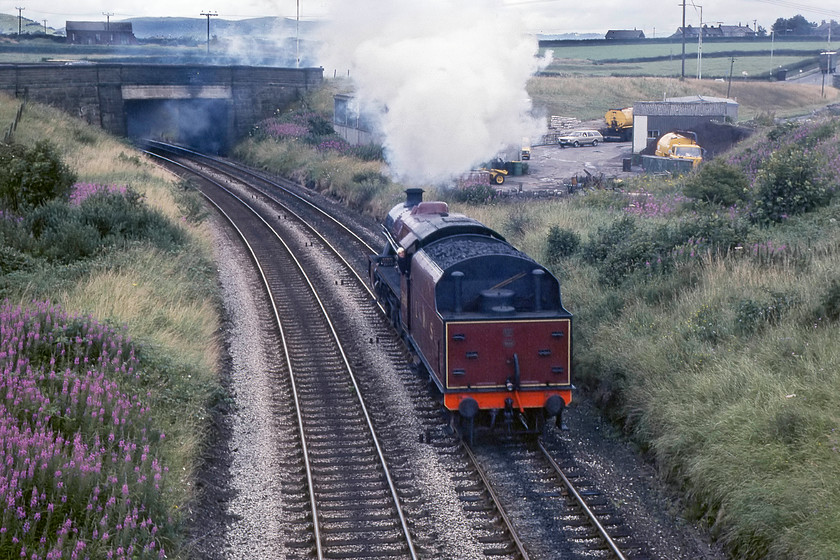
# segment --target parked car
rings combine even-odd
[[[593,130],[578,130],[559,136],[557,142],[562,146],[572,146],[577,147],[588,144],[595,146],[604,141],[604,139],[600,132]]]

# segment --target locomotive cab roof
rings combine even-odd
[[[393,207],[386,218],[385,227],[397,243],[412,253],[422,247],[442,238],[455,235],[472,234],[483,235],[504,241],[504,237],[495,231],[474,219],[458,213],[449,213],[447,203],[438,201],[418,202],[407,201]]]

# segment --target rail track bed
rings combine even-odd
[[[609,498],[601,492],[562,444],[546,447],[541,439],[511,435],[482,441],[470,448],[477,466],[498,494],[522,540],[529,543],[529,552],[533,558],[614,558],[630,560],[650,560],[645,545],[634,540],[631,532]]]
[[[282,480],[282,491],[267,508],[277,509],[276,531],[282,532],[280,556],[338,558],[392,557],[397,558],[542,558],[615,557],[567,502],[567,493],[530,446],[503,439],[479,448],[477,467],[447,422],[430,381],[417,373],[406,350],[362,281],[370,244],[376,241],[371,225],[357,222],[351,229],[337,223],[348,218],[333,218],[313,206],[315,196],[221,161],[174,153],[167,147],[168,157],[188,167],[201,191],[219,207],[247,241],[255,262],[259,263],[265,286],[253,286],[253,292],[266,292],[265,305],[272,308],[276,324],[260,326],[262,345],[272,347],[278,361],[267,374],[276,388],[274,411],[285,435],[299,439],[293,448],[283,450],[282,472],[265,473]],[[610,512],[601,514],[634,560],[648,558],[620,523],[612,523]],[[595,490],[584,485],[583,494],[594,509],[601,508]],[[573,470],[570,478],[586,478]]]

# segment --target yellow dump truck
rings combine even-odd
[[[691,160],[693,167],[699,166],[703,159],[703,148],[697,144],[696,139],[689,138],[688,136],[674,132],[669,132],[661,137],[658,141],[656,147],[655,155],[672,159]]]

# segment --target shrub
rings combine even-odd
[[[840,319],[840,280],[835,279],[822,295],[820,299],[820,307],[818,311],[818,317],[825,317],[830,320],[836,322]]]
[[[502,226],[504,233],[512,239],[518,240],[522,240],[532,225],[533,219],[524,206],[518,205],[513,207],[507,215]]]
[[[446,197],[456,202],[471,204],[475,205],[490,204],[496,201],[498,195],[495,189],[489,184],[474,183],[449,191]]]
[[[34,209],[26,215],[21,225],[22,229],[30,234],[26,237],[18,236],[18,248],[51,261],[68,263],[92,256],[101,246],[121,244],[130,241],[147,241],[164,250],[173,250],[185,240],[183,231],[158,212],[146,206],[137,192],[130,189],[111,191],[103,189],[86,189],[87,196],[77,204],[59,200],[52,200]]]
[[[574,232],[555,225],[550,228],[547,238],[546,258],[549,263],[555,263],[577,252],[581,241],[580,236]]]
[[[775,325],[779,323],[784,312],[796,303],[796,299],[791,295],[780,292],[770,292],[770,297],[762,301],[756,301],[752,299],[745,299],[738,302],[736,308],[736,330],[745,335],[754,333],[766,325]]]
[[[749,186],[746,175],[740,169],[720,159],[716,159],[701,167],[698,173],[691,176],[686,182],[683,192],[689,197],[724,206],[732,206],[744,199]]]
[[[49,200],[65,195],[75,181],[75,175],[61,160],[55,149],[47,141],[39,141],[32,149],[16,144],[0,144],[0,198],[5,206],[15,212],[43,204]]]
[[[608,257],[609,253],[613,251],[619,243],[635,234],[637,228],[635,220],[629,217],[625,216],[606,227],[599,227],[595,235],[583,247],[583,256],[585,260],[594,263],[602,262]]]
[[[829,203],[831,193],[827,186],[817,176],[818,162],[815,156],[795,146],[773,153],[764,167],[758,172],[753,202],[753,219],[760,223],[780,222],[790,216],[803,213]]]
[[[376,171],[370,170],[355,173],[352,178],[352,182],[348,187],[348,191],[345,196],[346,202],[353,208],[363,208],[380,193],[387,189],[390,183],[389,178]]]
[[[354,146],[349,150],[348,154],[364,161],[384,161],[385,159],[383,146],[376,144],[366,144],[362,145]]]
[[[779,124],[767,134],[768,139],[774,142],[787,137],[791,135],[794,131],[800,127],[800,123],[793,121],[786,121]]]
[[[335,133],[332,123],[326,118],[318,114],[313,114],[309,116],[308,123],[309,133],[315,136],[325,136],[334,135]]]
[[[130,188],[124,193],[98,192],[84,200],[79,207],[81,223],[95,228],[104,244],[112,244],[124,241],[148,241],[163,249],[173,249],[183,242],[184,233],[163,215],[144,204],[140,194]]]
[[[179,183],[178,188],[173,190],[173,195],[178,208],[189,223],[196,224],[201,223],[209,214],[209,209],[204,199],[193,184],[188,180],[184,180]]]
[[[714,213],[700,213],[691,219],[683,220],[677,225],[674,234],[674,245],[682,244],[692,240],[702,240],[703,245],[709,249],[725,252],[744,242],[749,232],[749,225],[746,220],[739,215]]]

